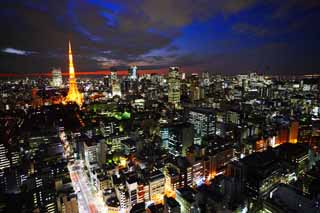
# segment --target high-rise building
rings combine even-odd
[[[216,119],[216,115],[215,111],[211,109],[201,108],[194,108],[190,110],[189,115],[189,121],[194,127],[195,133],[196,131],[196,136],[202,137],[215,134]]]
[[[106,87],[110,87],[111,83],[111,77],[107,75],[105,76],[104,77],[103,81],[104,83],[105,88]]]
[[[117,77],[117,72],[113,70],[114,71],[111,71],[110,75],[111,81],[113,81],[116,80],[114,81],[118,80]]]
[[[112,97],[115,96],[120,96],[121,98],[121,86],[117,76],[117,72],[115,71],[111,71],[110,76],[111,81],[112,93]]]
[[[129,73],[129,78],[133,80],[136,80],[137,78],[137,68],[138,70],[137,66],[132,66],[131,68],[130,66]]]
[[[120,96],[121,98],[121,87],[118,81],[114,80],[112,82],[112,96]]]
[[[175,106],[179,106],[180,102],[181,93],[180,88],[180,75],[179,68],[177,67],[171,67],[169,68],[168,81],[168,102],[175,105]]]
[[[168,144],[167,148],[169,151],[169,153],[172,157],[185,156],[187,148],[193,144],[194,134],[194,132],[191,125],[187,123],[178,123],[173,125],[169,128],[168,137]]]
[[[71,47],[71,43],[69,41],[69,90],[64,102],[66,103],[70,102],[74,102],[81,106],[83,102],[83,94],[79,92],[77,85],[75,74],[75,70],[74,68],[72,51]]]
[[[97,144],[97,161],[99,166],[102,167],[106,162],[107,146],[107,144],[105,142],[101,141],[101,142]]]
[[[90,141],[86,141],[84,144],[84,151],[85,159],[85,163],[88,168],[90,168],[90,165],[97,163],[97,144],[94,142]]]
[[[165,190],[165,177],[161,171],[157,170],[153,172],[152,173],[149,178],[150,192],[150,199],[156,203],[160,203],[163,201],[163,197]]]
[[[54,87],[61,87],[62,85],[62,76],[61,69],[53,69],[52,72],[52,80],[51,85]]]
[[[129,196],[129,201],[131,206],[133,206],[137,204],[138,200],[138,194],[137,196],[138,189],[138,185],[136,177],[132,176],[132,177],[127,178],[126,182],[126,186],[128,190]]]
[[[10,168],[10,162],[7,156],[8,151],[4,145],[5,144],[0,144],[0,168],[1,170],[6,168]]]
[[[118,200],[119,200],[120,204],[120,208],[123,212],[124,211],[128,208],[129,204],[129,197],[127,193],[127,190],[124,184],[121,183],[118,187],[115,188]]]

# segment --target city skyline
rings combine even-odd
[[[78,68],[79,72],[96,73],[111,69],[126,70],[131,66],[136,65],[141,70],[164,71],[170,66],[179,66],[186,72],[205,72],[224,74],[231,74],[255,72],[267,74],[291,75],[296,74],[312,74],[319,73],[319,63],[317,59],[320,43],[317,38],[320,31],[314,27],[319,16],[318,10],[320,5],[317,1],[261,1],[257,0],[245,1],[211,1],[203,0],[194,2],[188,1],[139,1],[65,0],[58,3],[54,1],[41,2],[37,1],[18,1],[3,1],[0,11],[1,24],[6,30],[1,34],[0,49],[0,74],[9,76],[15,74],[48,73],[52,67],[60,67],[63,71],[67,70],[65,58],[66,47],[64,43],[71,38],[74,44],[75,60],[79,61]]]

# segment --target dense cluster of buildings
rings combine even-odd
[[[280,212],[320,212],[320,166],[319,162],[320,142],[320,79],[303,76],[284,78],[252,74],[231,76],[182,73],[178,67],[171,67],[166,75],[138,75],[137,67],[130,67],[128,76],[118,76],[116,70],[104,78],[76,81],[73,75],[72,83],[81,90],[81,104],[71,103],[62,97],[73,95],[67,92],[68,83],[61,80],[61,71],[54,69],[52,79],[32,79],[3,81],[0,85],[1,90],[0,107],[0,183],[0,210],[9,211],[17,208],[25,212],[96,212]]]

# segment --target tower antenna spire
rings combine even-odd
[[[75,76],[75,72],[73,60],[73,56],[72,52],[71,43],[69,39],[69,47],[68,51],[69,61],[69,90],[64,102],[64,103],[73,102],[77,103],[80,107],[82,105],[83,101],[83,94],[79,92]]]

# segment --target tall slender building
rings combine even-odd
[[[180,75],[179,68],[177,67],[170,67],[168,77],[168,102],[177,106],[180,104],[180,98],[181,94],[180,87]]]
[[[83,102],[83,94],[79,92],[77,85],[76,79],[75,77],[75,73],[73,61],[73,57],[72,53],[71,44],[69,40],[69,90],[64,102],[66,103],[69,102],[74,102],[81,106]]]
[[[129,78],[133,80],[136,80],[137,78],[137,71],[138,67],[136,66],[132,66],[129,70]]]
[[[61,69],[60,68],[58,69],[54,68],[52,71],[52,80],[51,85],[54,87],[61,87],[63,82],[62,77]]]

